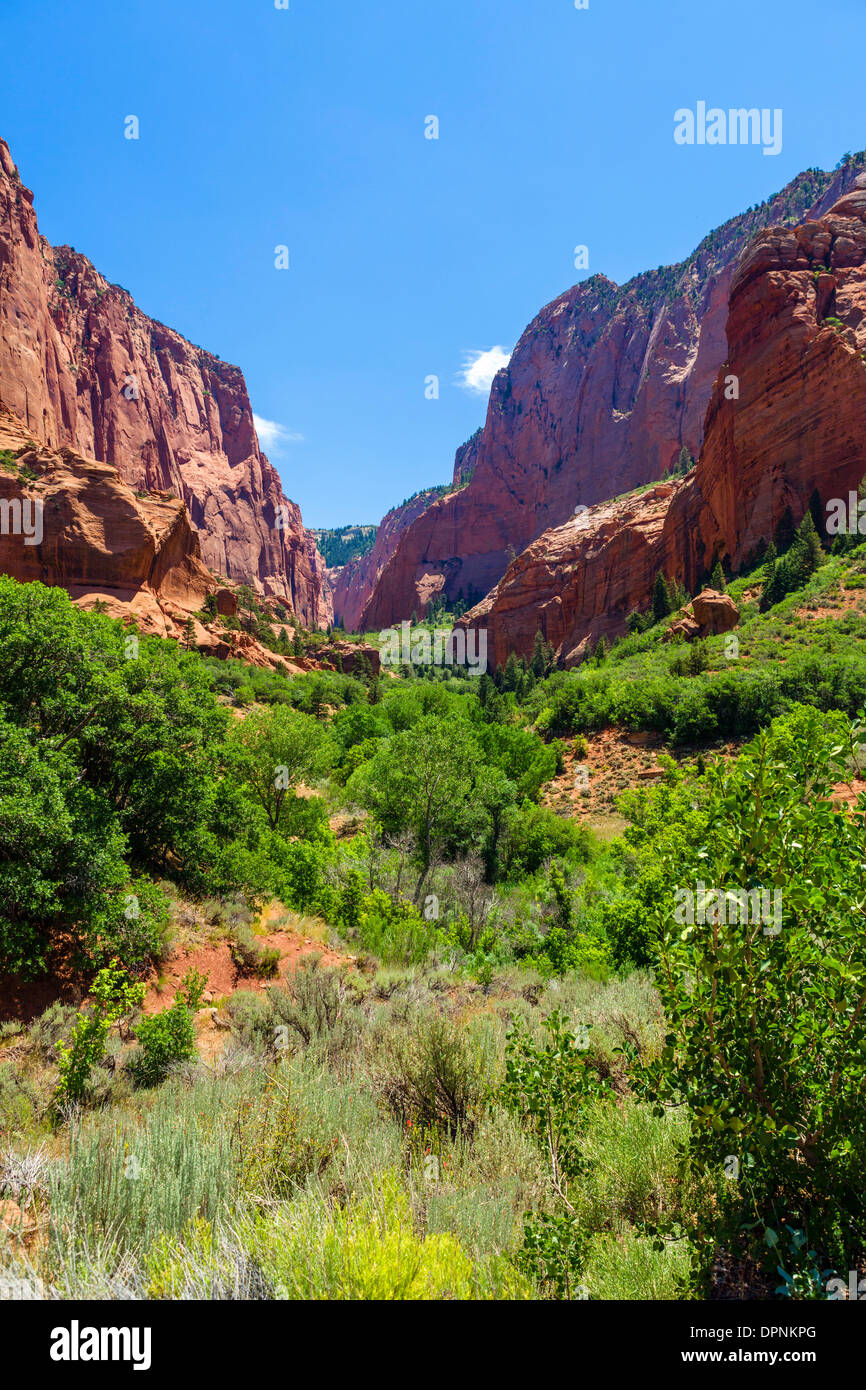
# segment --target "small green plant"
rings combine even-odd
[[[130,1070],[138,1085],[153,1086],[165,1079],[172,1065],[192,1059],[195,1054],[195,1035],[192,1014],[200,1005],[207,978],[193,968],[185,976],[179,987],[173,1005],[153,1017],[142,1019],[136,1031],[140,1051],[130,1064]]]
[[[776,1270],[782,1281],[775,1289],[776,1295],[793,1300],[824,1300],[828,1298],[827,1283],[836,1271],[819,1269],[817,1253],[809,1247],[804,1231],[784,1226],[781,1233],[770,1227],[764,1227],[764,1242],[768,1249],[778,1260]]]
[[[548,1039],[537,1043],[519,1021],[509,1036],[506,1048],[506,1074],[498,1096],[504,1105],[522,1121],[547,1158],[549,1180],[555,1203],[554,1211],[525,1216],[523,1245],[518,1264],[557,1298],[574,1299],[586,1253],[586,1243],[568,1187],[582,1170],[580,1139],[588,1105],[607,1094],[610,1082],[600,1078],[588,1052],[588,1027],[572,1031],[564,1015],[556,1010],[543,1022]]]
[[[144,999],[145,985],[132,983],[116,959],[111,965],[99,971],[93,983],[91,1008],[80,1011],[74,1024],[70,1044],[56,1043],[60,1054],[59,1078],[55,1092],[55,1102],[79,1102],[84,1098],[92,1068],[100,1062],[104,1054],[106,1037],[112,1024],[139,1006]]]
[[[183,978],[178,989],[176,998],[182,1000],[194,1014],[201,1006],[202,1000],[208,981],[208,975],[200,972],[193,966]]]

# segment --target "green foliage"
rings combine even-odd
[[[263,711],[249,714],[230,731],[229,746],[234,756],[232,768],[251,799],[262,807],[272,830],[280,830],[287,795],[305,777],[316,777],[328,766],[329,752],[324,731],[314,718],[284,706],[278,705]]]
[[[173,1065],[189,1060],[195,1056],[195,1035],[192,1012],[200,1003],[202,991],[206,982],[196,973],[195,977],[188,975],[178,990],[174,1003],[170,1007],[151,1017],[141,1018],[135,1030],[140,1048],[130,1062],[130,1070],[138,1085],[153,1086],[164,1080]]]
[[[786,554],[779,559],[769,552],[765,562],[765,577],[760,600],[761,611],[767,611],[788,594],[800,589],[822,564],[825,558],[811,511],[807,511]]]
[[[378,528],[374,525],[351,525],[332,529],[325,529],[314,531],[318,548],[329,568],[334,568],[342,566],[369,553],[374,545]]]
[[[858,1099],[866,1082],[866,936],[863,931],[863,809],[848,814],[834,807],[828,797],[846,758],[856,758],[862,731],[803,708],[759,736],[733,765],[718,764],[708,772],[708,795],[687,835],[678,819],[665,819],[652,836],[652,855],[665,889],[648,905],[658,950],[657,982],[669,1029],[665,1051],[650,1071],[656,1101],[687,1105],[694,1122],[693,1154],[707,1169],[733,1155],[738,1160],[740,1205],[777,1227],[783,1214],[842,1265],[854,1257],[863,1214],[860,1174],[866,1155],[866,1129]],[[781,893],[782,916],[742,922],[743,910],[709,911],[709,922],[683,925],[674,910],[677,893],[700,884],[730,892],[763,888]]]
[[[673,611],[673,603],[667,581],[663,573],[659,572],[656,577],[653,591],[652,606],[652,614],[656,622],[661,621]]]
[[[109,1030],[118,1019],[130,1013],[142,1003],[145,992],[145,985],[132,983],[118,961],[98,971],[91,987],[92,1002],[89,1009],[80,1011],[74,1024],[69,1045],[57,1042],[59,1076],[55,1093],[55,1103],[80,1102],[86,1095],[91,1071],[102,1059]]]
[[[555,1010],[543,1023],[548,1038],[536,1042],[518,1022],[507,1042],[505,1077],[499,1092],[501,1103],[521,1120],[547,1157],[549,1182],[558,1204],[553,1211],[526,1218],[521,1264],[558,1298],[571,1299],[577,1295],[581,1270],[586,1253],[585,1238],[570,1197],[571,1186],[582,1170],[581,1137],[588,1106],[605,1094],[609,1084],[599,1077],[589,1058],[587,1029],[572,1031],[563,1015]]]

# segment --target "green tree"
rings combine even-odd
[[[655,581],[652,600],[652,611],[655,622],[660,621],[672,612],[672,604],[668,585],[663,572],[659,571]]]
[[[735,1158],[737,1182],[729,1189],[736,1223],[749,1220],[777,1234],[783,1221],[805,1232],[827,1262],[852,1269],[866,1214],[861,1178],[866,1158],[866,952],[863,814],[834,806],[831,789],[857,757],[865,730],[801,705],[755,739],[734,764],[721,761],[709,770],[707,792],[690,833],[684,834],[681,814],[661,818],[647,848],[666,887],[649,906],[657,946],[656,980],[669,1033],[661,1056],[646,1072],[658,1105],[683,1104],[692,1116],[694,1160],[708,1173]],[[700,884],[713,890],[709,903],[695,904]]]
[[[229,745],[233,755],[233,766],[247,793],[264,811],[271,829],[279,830],[288,795],[304,777],[315,777],[326,771],[330,758],[330,746],[324,729],[315,719],[286,705],[276,705],[260,712],[250,713],[230,731]]]
[[[458,846],[463,833],[477,840],[487,828],[486,817],[474,794],[481,759],[479,747],[471,729],[460,719],[448,721],[427,714],[410,730],[396,734],[382,745],[370,762],[350,779],[349,789],[374,813],[386,834],[393,835],[410,828],[417,840],[423,880],[438,847]]]

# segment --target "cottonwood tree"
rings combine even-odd
[[[329,744],[325,730],[315,719],[287,706],[277,705],[260,712],[252,712],[231,731],[229,741],[238,775],[251,798],[263,808],[272,830],[278,831],[288,796],[304,778],[321,775],[327,768],[329,760]]]

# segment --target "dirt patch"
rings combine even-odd
[[[279,983],[294,972],[302,959],[317,954],[326,967],[355,966],[355,957],[341,954],[326,945],[324,924],[315,919],[300,917],[277,903],[266,906],[255,932],[257,946],[261,949],[276,949],[281,953],[276,977],[264,978],[243,972],[233,958],[229,942],[209,943],[178,948],[161,964],[159,975],[155,971],[147,981],[148,988],[143,1007],[143,1013],[152,1014],[170,1006],[185,975],[192,969],[208,977],[203,1002],[208,1006],[241,990],[261,992],[271,985]]]
[[[838,805],[853,808],[857,805],[859,798],[866,793],[866,778],[854,778],[847,782],[841,782],[834,785],[831,792],[831,800]]]
[[[821,602],[806,606],[797,609],[798,615],[810,620],[816,620],[830,618],[836,619],[849,612],[856,611],[862,611],[866,606],[866,593],[862,590],[849,590],[844,588],[830,600],[824,597]]]
[[[628,823],[616,810],[616,798],[624,789],[642,786],[650,786],[664,777],[664,768],[660,763],[660,755],[668,755],[681,765],[694,762],[699,755],[706,757],[731,757],[737,754],[742,741],[720,742],[711,746],[694,746],[670,747],[661,735],[650,731],[631,732],[613,728],[586,735],[587,753],[576,754],[574,743],[566,741],[565,770],[544,789],[543,800],[545,805],[563,815],[575,817],[596,831],[605,840],[620,834]]]

